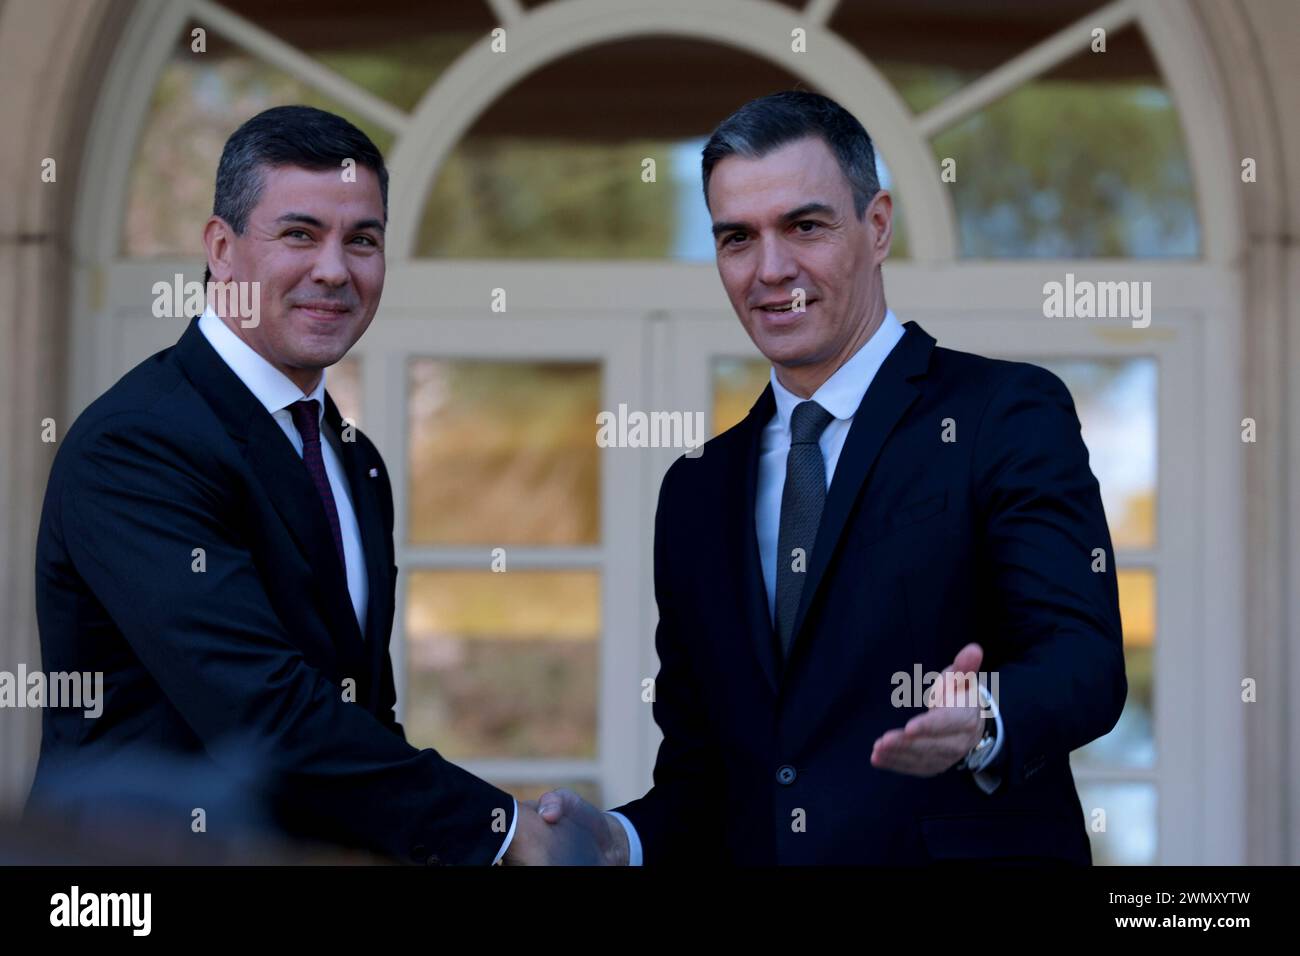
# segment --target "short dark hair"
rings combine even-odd
[[[790,142],[809,136],[819,136],[832,151],[851,188],[856,215],[861,218],[872,198],[880,188],[875,166],[875,154],[871,138],[860,122],[848,111],[832,99],[810,91],[792,90],[775,93],[747,102],[719,124],[702,150],[702,177],[705,200],[707,205],[709,183],[715,164],[732,154],[755,160]]]
[[[372,170],[378,177],[386,223],[387,219],[388,173],[381,153],[366,134],[341,116],[301,104],[268,108],[246,121],[227,139],[220,158],[216,178],[213,213],[227,222],[237,235],[243,235],[250,213],[261,198],[265,169],[290,166],[312,170],[341,169],[344,160],[349,159]],[[211,278],[210,270],[205,268],[204,288]]]

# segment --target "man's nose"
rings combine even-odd
[[[333,286],[345,285],[349,279],[349,272],[344,251],[340,244],[332,242],[325,242],[320,247],[314,263],[311,277],[314,281]]]
[[[778,238],[764,243],[761,250],[761,259],[759,265],[758,280],[767,285],[779,285],[794,278],[798,273],[798,266],[792,253],[787,244]]]

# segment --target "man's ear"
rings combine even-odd
[[[203,233],[203,239],[207,254],[207,264],[212,276],[212,280],[218,282],[230,282],[233,272],[231,260],[234,231],[226,221],[218,216],[214,215],[206,222]]]
[[[879,265],[888,257],[892,246],[893,223],[892,197],[887,190],[880,189],[872,199],[864,213],[871,226],[869,231],[872,238],[872,253],[874,264]]]

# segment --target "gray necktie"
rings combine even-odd
[[[783,658],[789,654],[807,566],[815,540],[826,495],[825,465],[819,445],[820,434],[834,416],[815,402],[806,400],[795,407],[791,419],[791,444],[787,459],[781,506],[778,542],[775,613]],[[796,549],[802,549],[800,555],[792,554]]]

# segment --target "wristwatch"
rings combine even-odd
[[[996,742],[996,720],[986,716],[983,720],[984,727],[983,734],[979,740],[956,766],[961,770],[979,771],[988,760],[988,756]],[[987,707],[991,706],[991,700],[984,686],[979,684],[979,694],[982,706]]]
[[[976,744],[957,765],[957,769],[976,771],[980,770],[987,759],[996,741],[995,728],[986,727],[984,733]],[[986,718],[986,724],[993,723]]]

